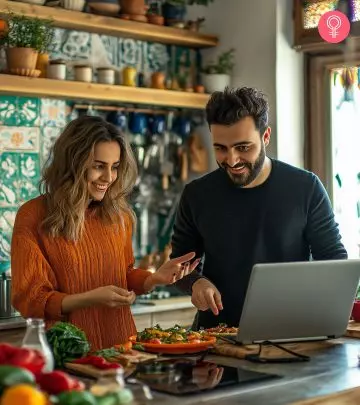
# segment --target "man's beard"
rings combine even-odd
[[[265,147],[262,143],[261,150],[259,155],[254,163],[245,162],[239,163],[232,167],[234,169],[244,166],[245,170],[244,172],[237,174],[232,173],[228,170],[230,166],[225,163],[221,164],[217,162],[219,166],[226,171],[228,175],[235,185],[242,187],[246,187],[256,179],[260,173],[263,167],[266,156]]]

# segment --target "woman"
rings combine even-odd
[[[137,177],[136,163],[127,141],[117,128],[98,117],[83,116],[69,123],[54,145],[52,160],[44,172],[42,180],[44,194],[24,204],[17,213],[13,232],[11,252],[12,276],[12,303],[22,316],[45,319],[47,327],[60,320],[71,322],[84,330],[94,350],[104,348],[127,341],[136,331],[130,307],[136,296],[152,290],[155,286],[171,284],[193,271],[199,262],[197,258],[190,266],[189,261],[195,257],[193,252],[165,263],[154,274],[140,269],[133,269],[132,230],[135,219],[127,200]]]

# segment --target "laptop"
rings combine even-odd
[[[283,263],[258,264],[253,267],[247,291],[236,340],[237,344],[249,344],[267,341],[279,343],[331,339],[343,336],[346,331],[360,279],[360,260],[336,260],[332,261],[318,261]]]

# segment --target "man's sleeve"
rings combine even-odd
[[[175,258],[190,252],[194,251],[196,255],[193,261],[197,258],[202,257],[204,252],[202,236],[200,234],[194,218],[194,209],[196,202],[191,200],[189,186],[185,186],[179,204],[174,225],[171,243],[172,251],[170,258]],[[202,277],[202,261],[192,273],[175,283],[175,286],[181,290],[191,295],[193,283]]]
[[[338,225],[335,220],[333,211],[329,197],[324,187],[318,177],[314,175],[313,184],[305,234],[306,239],[310,246],[312,256],[314,260],[324,260],[347,259],[348,256],[345,248],[341,241],[341,236],[339,232]]]

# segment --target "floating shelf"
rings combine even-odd
[[[202,34],[184,29],[180,29],[139,22],[123,20],[115,17],[106,17],[88,13],[66,10],[62,8],[57,8],[45,6],[32,5],[15,1],[0,0],[0,14],[7,14],[8,10],[28,16],[35,16],[41,18],[52,18],[56,27],[107,35],[111,36],[131,38],[152,42],[179,45],[195,48],[199,48],[214,47],[218,45],[218,38],[215,36]]]
[[[131,87],[116,85],[108,85],[93,83],[88,83],[73,81],[68,81],[39,78],[34,78],[12,75],[0,74],[0,94],[6,94],[36,97],[44,97],[64,99],[70,99],[74,101],[79,101],[83,100],[103,102],[139,104],[145,105],[200,109],[204,108],[209,97],[209,94],[188,93],[188,92],[164,90]]]

